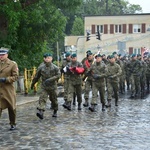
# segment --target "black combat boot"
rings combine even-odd
[[[102,111],[105,111],[105,104],[103,102],[102,107]]]
[[[65,101],[62,106],[65,108],[67,108],[67,100],[65,98]]]
[[[76,103],[76,93],[74,93],[73,96],[73,104],[75,107]]]
[[[66,108],[71,111],[71,102],[67,102],[67,106],[66,104],[67,107]]]
[[[81,103],[78,103],[78,110],[81,110]]]
[[[105,104],[106,108],[111,107],[111,99],[108,99],[108,102],[106,106]]]
[[[85,99],[85,103],[83,105],[84,107],[88,107],[89,105],[88,99]]]
[[[95,109],[96,105],[92,104],[91,105],[89,108],[90,111],[92,112],[96,112],[96,107]]]
[[[131,99],[135,98],[135,95],[133,94],[132,93],[130,97]]]
[[[15,125],[11,125],[10,130],[12,131],[16,129],[16,126]]]
[[[37,117],[40,117],[38,118],[43,119],[44,117],[43,116],[43,112],[45,111],[41,110],[38,109],[37,114],[36,112]]]
[[[115,106],[118,106],[118,98],[116,98],[115,101]]]
[[[57,110],[54,110],[53,113],[52,117],[57,117]]]

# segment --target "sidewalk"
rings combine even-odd
[[[17,106],[22,105],[24,104],[33,102],[38,100],[39,96],[40,95],[27,95],[21,94],[17,94],[17,100],[16,104]]]
[[[22,105],[28,103],[35,102],[33,101],[38,101],[39,97],[39,94],[30,94],[26,95],[23,93],[17,93],[17,106]],[[63,88],[64,87],[60,86],[58,88],[58,97],[62,97],[63,95]]]

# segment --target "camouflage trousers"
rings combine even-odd
[[[101,82],[97,83],[98,82],[93,82],[92,87],[92,99],[91,104],[97,104],[97,95],[99,91],[100,98],[100,102],[103,104],[105,104],[105,82]]]
[[[70,102],[71,102],[74,96],[74,93],[76,93],[77,98],[77,102],[80,103],[82,103],[82,85],[80,84],[75,84],[71,82],[69,82],[68,92],[68,96],[67,101]]]
[[[132,74],[130,78],[131,80],[131,93],[132,95],[139,94],[140,90],[140,76],[133,75]]]
[[[119,95],[119,82],[117,81],[113,81],[113,79],[108,79],[107,82],[107,99],[110,100],[112,99],[112,95],[114,94],[115,99],[118,99]]]
[[[66,76],[64,79],[64,100],[67,100],[68,94],[69,81],[69,80]]]
[[[84,99],[87,100],[89,99],[89,95],[90,91],[92,88],[92,80],[87,80],[85,83],[85,88],[84,95]]]
[[[50,102],[51,100],[51,105],[53,110],[58,110],[58,106],[57,95],[57,89],[46,89],[42,88],[41,91],[39,99],[39,101],[37,109],[45,111],[46,103],[49,95]]]

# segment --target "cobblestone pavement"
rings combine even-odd
[[[145,99],[128,99],[126,94],[126,96],[122,96],[119,100],[119,106],[117,107],[114,106],[114,100],[112,103],[112,107],[104,112],[101,111],[101,106],[98,102],[97,111],[93,113],[88,110],[88,108],[82,108],[81,112],[77,110],[77,106],[74,106],[72,111],[68,111],[62,107],[63,102],[63,98],[58,98],[59,102],[59,110],[57,118],[51,118],[53,112],[50,108],[50,102],[48,101],[46,110],[44,116],[44,120],[39,120],[36,116],[36,109],[37,101],[35,101],[36,97],[34,99],[31,103],[21,104],[17,107],[17,128],[13,131],[9,131],[8,114],[6,110],[4,111],[0,120],[0,150],[146,150],[150,149],[150,95]]]

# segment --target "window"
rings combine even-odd
[[[141,54],[141,49],[139,48],[134,48],[133,53],[136,54]]]
[[[141,25],[139,24],[134,24],[133,27],[133,33],[141,33]]]
[[[115,25],[115,33],[122,33],[122,25]]]
[[[99,31],[101,32],[99,33],[103,33],[104,32],[104,28],[103,25],[97,25],[96,28],[96,32]]]

